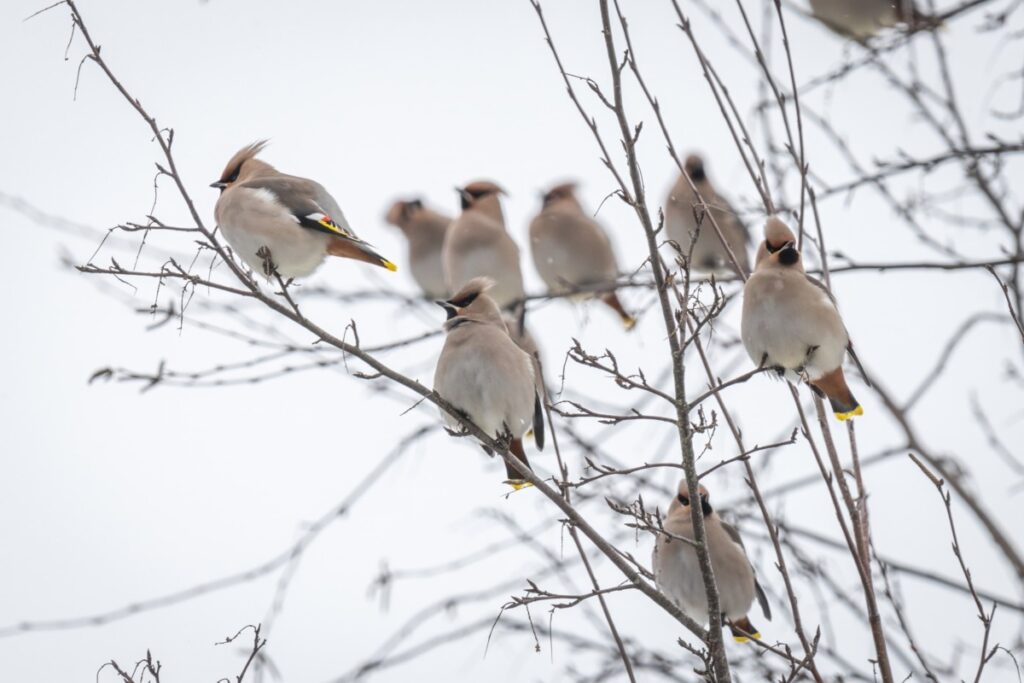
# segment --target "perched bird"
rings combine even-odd
[[[446,233],[453,219],[424,206],[421,200],[414,199],[407,201],[396,201],[387,212],[386,221],[400,229],[408,243],[408,261],[412,277],[427,297],[433,299],[444,299],[449,292],[445,279],[442,258],[442,250]]]
[[[444,327],[447,336],[435,370],[434,389],[439,395],[463,413],[486,433],[502,440],[510,440],[509,451],[525,465],[529,466],[521,438],[532,426],[537,447],[542,450],[544,443],[544,427],[540,379],[537,375],[532,357],[513,342],[496,302],[487,293],[493,282],[487,278],[479,277],[470,280],[448,300],[436,302],[446,310],[447,318]],[[508,483],[518,489],[528,484],[515,469],[506,462]],[[459,421],[442,411],[442,416],[452,430],[460,429]]]
[[[536,269],[552,293],[564,294],[582,287],[613,284],[619,273],[615,255],[608,237],[600,225],[585,213],[575,194],[575,183],[566,183],[555,186],[543,195],[541,212],[532,220],[529,229],[531,251]],[[623,307],[615,291],[598,294],[602,300],[619,315],[626,329],[631,329],[636,321]]]
[[[793,382],[803,379],[820,395],[827,396],[837,419],[844,420],[863,413],[846,382],[842,365],[847,350],[857,360],[835,301],[824,285],[806,274],[796,244],[796,238],[788,226],[773,215],[765,224],[765,238],[758,250],[755,270],[745,285],[741,329],[742,340],[753,362],[760,367],[772,368]]]
[[[746,273],[750,271],[747,251],[749,239],[747,230],[728,201],[719,195],[707,177],[701,156],[691,154],[685,161],[684,170],[709,208],[705,210],[685,177],[681,175],[670,192],[665,207],[665,226],[668,237],[676,242],[684,255],[689,253],[693,234],[700,230],[691,255],[691,268],[703,271],[736,270],[710,219],[712,215],[741,269]]]
[[[507,233],[499,196],[505,192],[497,185],[488,181],[477,181],[457,189],[461,200],[462,212],[449,227],[443,249],[443,262],[449,291],[456,291],[473,278],[484,276],[495,281],[490,295],[500,308],[508,308],[524,298],[523,280],[519,260],[519,248]]]
[[[397,267],[354,234],[335,199],[316,181],[280,173],[273,166],[257,158],[267,141],[259,141],[242,148],[229,161],[219,179],[210,185],[222,191],[215,207],[215,216],[222,233],[236,254],[251,268],[269,277],[275,270],[283,278],[304,277],[314,272],[328,255],[354,259],[396,271]]]
[[[813,16],[826,26],[838,34],[863,42],[877,34],[881,30],[901,24],[908,26],[912,31],[936,28],[942,23],[938,18],[918,10],[913,0],[810,0],[810,5]]]
[[[708,492],[704,486],[699,486],[699,493],[708,549],[719,596],[719,606],[736,642],[747,642],[749,636],[760,638],[759,630],[749,621],[748,614],[756,596],[765,617],[770,621],[771,614],[766,595],[757,580],[737,530],[719,517],[710,504]],[[705,586],[696,549],[690,543],[662,534],[658,534],[653,553],[653,570],[657,587],[686,613],[698,622],[706,622],[709,618]],[[683,479],[678,488],[678,493],[671,503],[663,526],[664,530],[676,536],[693,540],[694,536],[687,483]]]

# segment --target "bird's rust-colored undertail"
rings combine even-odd
[[[853,395],[846,380],[841,366],[810,383],[826,395],[828,399],[836,417],[840,420],[845,420],[857,415],[863,414],[863,409]]]

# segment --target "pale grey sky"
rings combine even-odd
[[[0,5],[1,213],[8,249],[0,302],[8,323],[0,341],[0,421],[4,435],[0,492],[0,629],[22,622],[93,614],[249,568],[277,554],[338,501],[405,435],[438,418],[406,393],[379,394],[338,367],[253,385],[198,389],[162,387],[140,395],[137,385],[86,381],[100,367],[200,369],[251,357],[252,350],[186,323],[147,331],[152,319],[131,312],[154,302],[154,282],[130,287],[70,270],[61,261],[86,262],[107,228],[150,212],[157,151],[144,124],[89,62],[73,95],[82,45],[77,35],[64,57],[71,22],[64,7],[22,22],[42,4],[17,0]],[[592,211],[615,187],[563,87],[529,2],[146,2],[81,0],[82,14],[111,67],[162,125],[174,127],[176,160],[202,214],[211,224],[216,192],[207,188],[234,150],[256,138],[272,138],[264,157],[284,171],[319,179],[334,193],[357,231],[402,265],[400,237],[381,218],[393,197],[418,193],[441,209],[456,211],[454,184],[489,176],[507,187],[509,229],[521,244],[540,189],[556,179],[577,178]],[[366,591],[384,560],[396,568],[437,565],[489,543],[500,528],[484,511],[496,508],[527,528],[556,516],[535,491],[504,499],[499,467],[470,444],[436,433],[419,443],[307,551],[267,650],[289,681],[328,681],[364,659],[416,610],[450,593],[487,587],[499,576],[527,579],[544,562],[530,546],[510,547],[484,564],[444,577],[399,583],[385,611]],[[238,650],[212,643],[265,616],[277,573],[259,581],[99,627],[0,638],[2,679],[28,682],[90,680],[104,660],[134,661],[149,648],[165,663],[167,681],[211,681],[238,673]],[[867,366],[898,396],[907,397],[933,363],[947,335],[973,311],[1005,312],[1003,297],[988,273],[843,274],[833,281],[849,328]],[[989,324],[972,333],[951,359],[950,375],[913,413],[927,445],[969,461],[980,496],[1020,544],[1020,490],[969,417],[969,398],[974,392],[1012,451],[1024,443],[1020,390],[1004,378],[1007,364],[1021,361],[1011,328]],[[641,66],[656,91],[678,146],[707,154],[709,174],[742,206],[756,208],[755,193],[668,3],[626,2]],[[866,472],[878,551],[959,580],[939,499],[909,461],[899,456]],[[935,139],[877,76],[864,73],[810,95],[807,104],[828,117],[862,161],[938,150]],[[555,680],[569,654],[557,645],[536,654],[527,634],[499,634],[485,653],[485,639],[474,636],[377,677],[382,680]],[[572,335],[654,375],[667,355],[656,314],[627,335],[607,312],[555,302],[538,306],[530,317],[550,364],[557,367]],[[940,260],[942,256],[920,246],[877,195],[866,190],[820,203],[829,247],[864,261]],[[993,100],[990,75],[1008,70],[1020,55],[975,32],[981,18],[971,16],[946,32],[962,104],[980,132],[998,125],[983,115]],[[901,588],[920,640],[942,654],[978,636],[972,604],[944,590],[906,580]],[[599,15],[593,2],[545,2],[548,21],[568,70],[607,82]],[[434,329],[442,315],[426,308],[397,316],[394,305],[306,303],[339,334],[354,316],[365,344]],[[730,398],[749,444],[774,441],[793,421],[785,386],[762,377],[736,388]],[[799,82],[841,64],[844,43],[817,25],[788,13]],[[972,519],[960,513],[961,540],[978,586],[1018,600],[1022,591]],[[643,597],[631,592],[609,599],[625,632],[671,651],[679,629]],[[757,99],[755,70],[732,52],[700,12],[693,11],[696,28],[745,115]],[[646,122],[642,143],[645,179],[654,201],[663,198],[675,170],[635,87],[626,89],[632,113]],[[772,512],[839,538],[821,486],[774,502]],[[632,213],[613,197],[599,211],[628,269],[640,264],[646,249]],[[395,275],[329,262],[311,282],[354,290],[378,283],[414,292],[406,268]],[[856,424],[863,455],[902,443],[870,389],[857,385],[866,413]],[[664,440],[662,429],[626,426],[604,445],[626,459],[669,460],[673,453],[645,452]],[[994,232],[954,230],[935,219],[928,231],[973,257],[998,257],[1001,238]],[[806,137],[812,170],[832,182],[852,177],[835,151],[810,124]],[[814,470],[809,451],[801,444],[780,453],[761,483],[768,487]],[[460,611],[458,622],[438,613],[411,643],[460,622],[493,616],[515,588]],[[440,340],[387,358],[429,384]],[[570,367],[568,384],[580,394],[623,401],[610,382]],[[872,654],[866,630],[839,616],[834,624],[860,662]],[[64,231],[14,208],[12,196],[92,230]],[[165,253],[189,253],[189,240],[158,238],[146,246],[141,263],[160,264]],[[745,496],[740,470],[725,469],[712,478],[720,502]],[[164,221],[186,223],[188,215],[164,178],[156,211]],[[764,540],[750,543],[767,583],[779,583]],[[993,632],[1008,643],[1020,629],[1020,617],[1004,611]],[[603,629],[577,614],[554,619],[599,640]],[[131,262],[136,249],[113,245],[96,260]],[[719,432],[708,463],[735,453],[726,432]],[[553,526],[539,539],[551,552],[571,554]],[[830,565],[856,598],[857,584],[840,557]],[[791,638],[781,603],[768,637]],[[601,532],[622,531],[622,519],[602,515]],[[652,540],[642,537],[627,549],[646,559]],[[933,67],[925,42],[915,46],[926,75]],[[281,333],[301,344],[312,339],[275,321]],[[525,261],[528,289],[540,291],[540,279]],[[963,183],[954,170],[930,182]],[[918,189],[910,178],[895,186],[906,195]],[[1019,186],[1021,168],[1008,166],[1006,177]],[[731,3],[724,18],[742,35]],[[715,352],[724,367],[738,349]],[[648,295],[629,293],[632,306],[648,303]],[[609,140],[617,140],[611,120],[601,120]],[[738,306],[725,323],[738,330]],[[534,460],[550,471],[549,451]],[[1001,133],[1020,136],[1012,121]],[[813,596],[804,597],[813,624]]]

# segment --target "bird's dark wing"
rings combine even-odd
[[[283,176],[281,177],[255,178],[242,183],[241,187],[252,189],[261,189],[272,193],[280,204],[286,207],[303,227],[339,237],[360,241],[354,233],[343,225],[339,215],[339,221],[334,220],[317,197],[323,190],[317,183],[302,178]]]

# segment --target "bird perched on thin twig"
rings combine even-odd
[[[444,325],[446,339],[435,370],[434,390],[489,435],[509,443],[509,451],[525,465],[529,466],[522,442],[523,435],[532,427],[536,444],[542,451],[544,444],[544,423],[541,379],[537,376],[533,358],[513,342],[496,302],[487,293],[493,283],[487,278],[479,277],[469,281],[448,300],[436,302],[446,310],[447,319]],[[521,474],[506,461],[508,483],[517,489],[527,485]],[[461,429],[458,419],[442,411],[442,415],[451,430]]]
[[[699,486],[700,505],[703,515],[708,551],[719,595],[719,606],[737,642],[745,642],[749,637],[760,638],[759,630],[749,621],[748,614],[756,596],[765,617],[770,621],[771,614],[766,595],[757,580],[737,530],[720,518],[710,504],[709,495],[705,487]],[[657,587],[686,613],[698,622],[705,623],[709,618],[706,590],[695,546],[683,539],[694,540],[690,500],[685,479],[680,482],[677,495],[671,503],[662,529],[678,538],[658,533],[653,553],[653,570]]]
[[[913,31],[934,29],[941,25],[941,20],[918,9],[913,0],[810,0],[811,14],[828,28],[841,35],[862,42],[874,36],[881,30],[903,24]]]
[[[431,299],[446,298],[449,292],[445,279],[442,258],[442,251],[447,230],[453,219],[424,206],[420,198],[406,201],[397,201],[391,206],[386,215],[387,222],[400,229],[408,243],[408,261],[411,275],[426,296]]]
[[[256,158],[267,142],[259,141],[242,148],[228,162],[218,181],[210,186],[222,190],[215,207],[215,217],[222,233],[236,254],[252,269],[269,277],[275,271],[283,278],[305,277],[313,273],[328,255],[359,260],[394,271],[397,267],[354,233],[337,203],[321,184],[312,180],[281,173],[268,163]]]
[[[825,286],[805,273],[795,235],[784,222],[773,216],[766,221],[764,241],[759,245],[755,270],[744,287],[741,337],[751,359],[760,367],[772,368],[793,383],[803,379],[820,395],[827,397],[837,418],[843,420],[863,413],[863,409],[854,397],[845,379],[842,364],[847,351],[858,365],[848,333],[838,311],[835,300]]]
[[[699,194],[695,193],[686,177],[681,174],[670,192],[665,207],[665,227],[669,238],[677,243],[684,257],[689,254],[691,268],[702,271],[736,270],[711,221],[713,217],[743,273],[749,272],[748,247],[749,233],[728,201],[718,193],[707,177],[703,160],[700,156],[691,153],[685,161],[684,170]],[[701,197],[708,208],[701,205]],[[697,234],[697,240],[693,242],[693,234]]]
[[[555,186],[543,195],[541,212],[531,221],[529,229],[531,251],[536,269],[552,293],[567,294],[589,286],[613,286],[620,271],[609,238],[600,225],[585,213],[575,194],[576,183],[566,183]],[[618,314],[627,329],[631,329],[636,321],[623,307],[616,293],[612,290],[593,293]]]
[[[460,196],[462,211],[448,229],[443,249],[443,262],[449,291],[456,291],[472,279],[478,277],[489,277],[495,282],[489,296],[502,308],[508,308],[522,301],[524,297],[523,279],[520,267],[519,248],[507,232],[499,196],[505,192],[495,183],[488,181],[477,181],[456,189]]]

